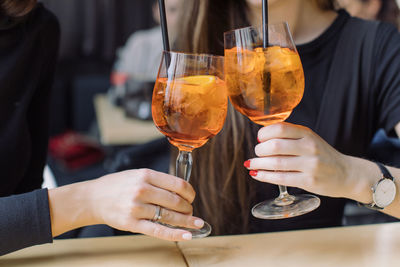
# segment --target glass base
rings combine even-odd
[[[252,213],[254,217],[262,219],[282,219],[289,218],[302,215],[312,211],[319,207],[320,203],[320,199],[316,196],[307,194],[297,195],[296,196],[288,195],[285,199],[277,198],[273,200],[269,200],[259,203],[252,208]]]
[[[206,222],[204,222],[204,226],[202,228],[198,229],[189,228],[173,226],[161,223],[159,223],[163,225],[173,229],[179,229],[187,231],[191,233],[193,239],[202,238],[209,236],[212,230],[212,227]]]

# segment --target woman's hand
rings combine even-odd
[[[260,142],[255,148],[255,152],[258,157],[245,162],[245,166],[250,170],[250,175],[255,179],[264,182],[301,188],[307,191],[322,195],[334,197],[349,197],[352,193],[345,191],[350,188],[352,181],[348,179],[346,156],[340,153],[333,148],[321,138],[308,128],[288,123],[279,123],[259,129],[258,138]]]
[[[106,224],[120,230],[144,234],[167,240],[174,241],[190,240],[192,236],[189,231],[169,228],[151,221],[155,217],[157,206],[161,206],[161,222],[173,225],[191,228],[201,228],[204,224],[203,220],[192,216],[192,203],[195,197],[195,192],[190,184],[179,178],[167,174],[145,169],[122,172],[108,175],[98,179],[61,188],[49,191],[49,196],[52,218],[53,237],[69,229],[65,229],[65,225],[69,225],[72,229],[80,226],[96,224]]]
[[[181,230],[174,230],[150,221],[155,216],[157,205],[162,208],[161,219],[160,221],[168,224],[190,228],[198,228],[203,226],[204,222],[200,219],[191,216],[192,212],[192,208],[191,204],[195,197],[195,192],[190,184],[179,178],[162,173],[144,169],[127,171],[106,176],[95,182],[94,187],[94,204],[95,216],[101,222],[121,230],[141,233],[169,240],[182,240],[184,234],[189,234],[189,232]],[[184,236],[189,240],[189,236]]]
[[[307,191],[322,195],[333,197],[342,197],[365,203],[372,203],[371,188],[383,175],[375,163],[364,159],[348,156],[338,152],[321,138],[308,128],[287,123],[279,123],[259,129],[258,138],[260,142],[254,149],[258,157],[245,162],[244,166],[251,170],[250,175],[255,179],[264,182],[301,188]],[[400,218],[400,194],[397,193],[394,201],[381,212]],[[387,167],[394,177],[398,192],[400,192],[400,184],[396,178],[400,176],[400,168]]]

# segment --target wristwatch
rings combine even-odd
[[[394,180],[394,178],[386,167],[380,163],[376,162],[382,173],[383,177],[375,184],[371,188],[372,192],[373,202],[369,204],[358,203],[362,206],[375,210],[381,210],[390,205],[393,201],[396,195],[396,186]]]

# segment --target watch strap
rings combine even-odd
[[[382,173],[384,178],[391,179],[393,182],[394,178],[386,167],[382,164],[378,162],[375,162],[380,169]]]
[[[376,210],[382,210],[385,209],[378,206],[373,202],[373,203],[368,204],[357,202],[358,204],[358,206],[363,207],[365,207],[369,209]]]

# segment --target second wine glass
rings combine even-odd
[[[173,52],[164,52],[153,93],[152,106],[152,113],[154,122],[159,130],[168,138],[169,142],[179,149],[179,154],[176,160],[176,176],[180,177],[189,182],[193,162],[192,155],[193,150],[204,145],[209,139],[218,134],[223,127],[227,112],[228,97],[224,77],[224,57],[201,54],[189,54]],[[205,237],[211,233],[211,226],[206,222],[202,229],[184,229],[191,232],[194,238]]]
[[[304,77],[302,65],[291,35],[288,24],[285,22],[268,26],[269,40],[269,47],[263,49],[263,32],[261,27],[248,27],[224,33],[225,51],[225,74],[229,97],[234,107],[241,113],[257,124],[264,126],[283,121],[288,118],[292,111],[301,101],[304,90]],[[279,219],[293,217],[307,213],[317,208],[320,204],[319,198],[313,195],[307,194],[294,196],[288,193],[286,186],[279,186],[280,194],[276,199],[264,201],[253,207],[252,213],[255,217],[265,219]]]

